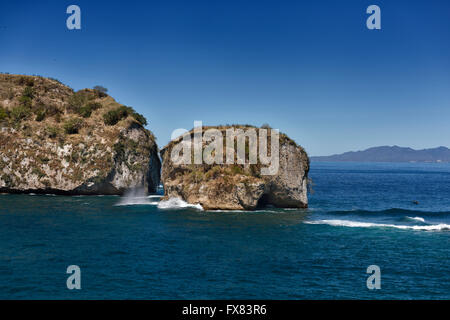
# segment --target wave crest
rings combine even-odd
[[[304,223],[311,224],[325,224],[333,226],[356,227],[361,227],[365,228],[372,227],[384,227],[401,229],[406,230],[432,231],[437,231],[450,230],[450,225],[446,224],[424,225],[419,226],[417,225],[412,226],[405,225],[385,224],[379,223],[363,222],[347,220],[341,220],[335,219],[337,220],[325,220],[307,221]]]
[[[171,199],[160,201],[157,208],[162,209],[173,209],[188,208],[192,208],[203,211],[202,205],[198,204],[190,204],[179,198],[169,198]]]
[[[420,222],[425,223],[425,219],[421,217],[412,217],[406,216],[406,219],[413,220],[411,221],[416,221]]]
[[[330,211],[327,213],[338,215],[351,215],[372,216],[377,216],[396,215],[411,216],[415,217],[426,216],[450,216],[450,211],[425,211],[415,210],[396,208],[391,208],[389,209],[381,210],[377,211],[373,211],[360,209],[356,210],[338,211]]]

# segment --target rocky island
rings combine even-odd
[[[261,170],[263,166],[259,161],[255,164],[246,163],[242,164],[194,164],[176,163],[173,159],[173,150],[185,142],[184,137],[188,136],[194,137],[194,129],[171,142],[161,150],[161,156],[163,161],[161,177],[165,192],[164,199],[179,198],[191,204],[199,204],[206,210],[253,210],[259,207],[270,205],[277,207],[292,208],[306,208],[308,204],[307,191],[309,164],[309,159],[305,150],[284,134],[279,134],[279,142],[278,155],[279,161],[277,170],[274,174],[262,175]],[[203,131],[211,129],[217,130],[225,136],[228,128],[239,128],[245,130],[256,127],[247,126],[227,126],[203,127]],[[208,145],[203,140],[202,145],[203,152]],[[249,154],[248,146],[245,146],[247,159]]]
[[[131,108],[120,104],[107,94],[105,88],[99,86],[93,89],[85,89],[75,92],[69,87],[54,79],[32,76],[0,74],[0,193],[48,193],[74,195],[86,195],[103,194],[112,195],[123,194],[128,188],[143,187],[149,192],[154,192],[159,184],[161,165],[154,136],[149,130],[145,129],[146,119]]]

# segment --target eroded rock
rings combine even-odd
[[[0,193],[50,193],[75,195],[82,194],[122,194],[129,188],[143,187],[150,192],[154,192],[159,184],[161,163],[158,154],[158,148],[152,133],[137,120],[143,121],[131,108],[122,106],[109,96],[89,89],[82,90],[75,94],[72,89],[54,80],[40,77],[8,75],[0,75]],[[104,114],[121,107],[125,110],[114,124],[106,124]],[[69,127],[73,118],[76,129]]]
[[[226,164],[225,155],[229,146],[224,145],[224,164],[208,164],[178,163],[173,156],[175,150],[182,149],[181,146],[190,144],[181,137],[173,141],[161,150],[162,163],[162,182],[164,186],[165,194],[164,199],[175,198],[180,198],[191,204],[200,204],[205,210],[253,210],[257,207],[271,205],[276,207],[295,208],[304,208],[308,207],[307,189],[309,166],[309,159],[304,149],[283,134],[279,134],[279,148],[277,148],[279,163],[278,169],[272,175],[261,175],[261,169],[265,167],[259,161],[255,164],[251,164],[247,156],[245,164]],[[225,140],[226,132],[231,126],[220,126],[218,127],[203,127],[202,135],[209,129],[216,129],[222,132]],[[192,143],[191,153],[193,153],[194,131],[192,130],[184,136],[190,137]],[[201,141],[203,152],[209,143]],[[238,126],[245,130],[253,127],[245,126]],[[194,158],[192,154],[188,158]],[[247,152],[250,147],[246,147]]]

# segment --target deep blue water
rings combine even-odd
[[[205,212],[194,208],[158,209],[156,198],[76,197],[25,195],[0,195],[0,299],[302,299],[450,299],[450,164],[389,164],[313,163],[311,173],[314,184],[309,210],[290,210],[270,209],[254,212]],[[66,285],[66,267],[77,264],[81,269],[81,290],[67,290]],[[366,267],[374,264],[381,268],[381,290],[368,290],[366,286]],[[132,205],[133,201],[145,203]]]

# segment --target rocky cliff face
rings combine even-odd
[[[309,166],[309,159],[303,148],[299,146],[285,135],[280,133],[279,140],[279,168],[273,175],[262,175],[261,170],[264,166],[259,162],[255,164],[250,164],[247,158],[246,164],[181,164],[174,161],[172,156],[174,148],[184,143],[182,138],[175,139],[160,151],[163,161],[162,177],[165,193],[164,199],[175,198],[180,198],[191,204],[201,204],[205,210],[252,210],[261,206],[272,205],[276,207],[295,208],[304,208],[308,207],[307,189]],[[214,127],[226,136],[226,131],[230,126]],[[202,142],[203,152],[208,143]],[[193,130],[186,135],[194,136]],[[238,126],[245,130],[249,126]],[[204,127],[204,131],[213,127]],[[248,146],[245,150],[248,154]],[[188,156],[193,158],[192,153]]]
[[[0,192],[13,193],[31,192],[35,193],[80,194],[121,194],[129,188],[144,187],[150,192],[155,191],[160,179],[160,163],[157,146],[153,134],[144,128],[146,120],[132,109],[121,105],[103,91],[87,89],[76,92],[55,80],[40,77],[9,75],[2,75],[0,77]]]

